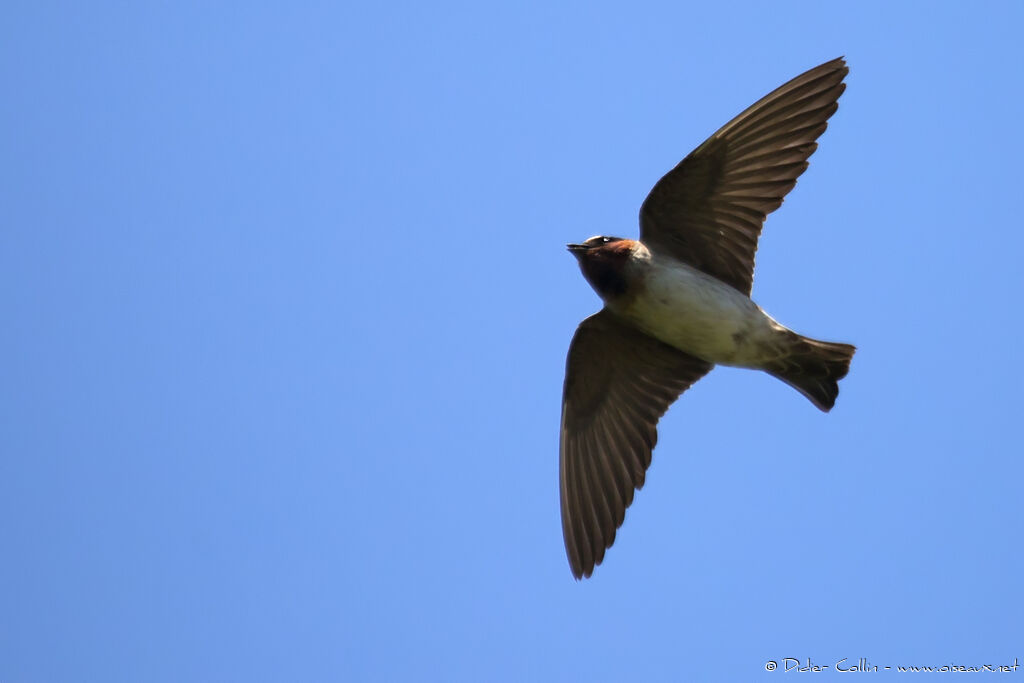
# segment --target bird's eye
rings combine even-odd
[[[601,239],[603,243],[609,243],[611,240],[611,238],[607,237],[602,237]]]

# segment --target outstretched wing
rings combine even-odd
[[[582,321],[570,345],[564,386],[560,446],[560,496],[564,540],[570,567],[576,579],[591,575],[595,566],[603,560],[605,550],[612,545],[636,490],[642,487],[657,438],[656,423],[676,398],[711,369],[712,365],[665,344],[624,323],[606,309]]]
[[[829,117],[838,109],[837,100],[846,87],[842,80],[849,71],[842,57],[805,72],[758,101],[710,137],[667,174],[652,189],[640,210],[641,240],[654,251],[662,250],[749,295],[751,289],[756,248],[766,215],[778,208],[808,164],[808,159],[817,147],[816,139],[825,131]]]

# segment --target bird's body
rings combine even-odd
[[[629,284],[629,296],[617,297],[605,302],[609,309],[656,339],[711,363],[760,369],[759,362],[784,328],[774,321],[753,301],[725,283],[667,255],[655,255],[640,242],[630,240],[630,256],[624,270]]]
[[[597,236],[567,247],[577,257],[582,273],[606,305],[581,323],[570,345],[564,386],[560,451],[560,484],[563,531],[570,566],[575,577],[589,576],[612,544],[636,489],[642,487],[657,438],[656,423],[676,397],[718,364],[763,370],[796,388],[822,411],[831,410],[855,350],[854,346],[805,338],[775,321],[750,298],[757,241],[766,215],[778,207],[801,174],[844,89],[845,63],[839,58],[808,71],[770,93],[713,134],[656,184],[640,209],[641,240]]]

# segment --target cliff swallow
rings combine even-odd
[[[560,441],[560,496],[564,540],[570,567],[575,578],[589,577],[613,542],[636,490],[642,487],[657,438],[656,423],[679,395],[718,364],[762,370],[794,387],[822,411],[830,411],[838,394],[837,381],[846,376],[855,346],[819,341],[798,334],[779,324],[750,299],[757,241],[767,214],[777,209],[806,167],[845,87],[846,65],[841,57],[807,71],[759,100],[707,139],[655,184],[640,210],[640,241],[600,235],[569,247],[584,276],[604,302],[604,309],[581,322],[569,347],[563,395]]]

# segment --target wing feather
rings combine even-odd
[[[838,104],[848,70],[842,57],[813,68],[765,96],[715,133],[657,182],[640,210],[641,239],[651,250],[662,250],[748,294],[751,288],[757,243],[766,216],[779,207],[804,170]]]
[[[564,390],[560,446],[560,493],[564,539],[569,563],[575,578],[589,577],[613,542],[636,490],[642,486],[657,438],[656,423],[678,395],[710,370],[710,364],[670,347],[620,321],[615,315],[604,309],[581,323],[570,345]]]

